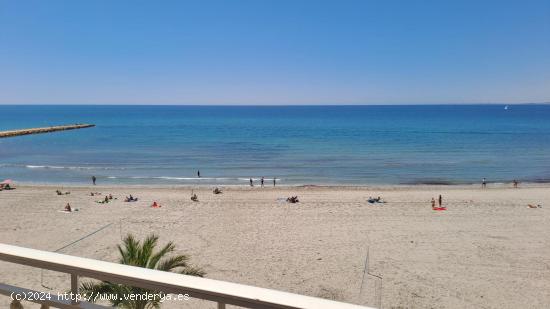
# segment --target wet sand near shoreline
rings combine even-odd
[[[77,186],[73,187],[20,185],[16,190],[0,192],[0,239],[2,243],[54,251],[80,238],[84,239],[63,249],[60,253],[116,262],[118,258],[116,246],[127,232],[142,237],[154,232],[159,235],[161,242],[175,241],[179,253],[189,254],[193,265],[202,266],[210,278],[276,289],[353,303],[388,308],[544,308],[550,301],[550,185],[540,184],[513,189],[506,185],[486,189],[470,186],[288,187],[221,187],[223,194],[214,195],[211,187]],[[70,285],[68,277],[51,272],[0,262],[1,282],[33,289],[63,291]],[[191,301],[183,303],[165,303],[166,308],[192,308],[213,307],[200,302]],[[432,211],[429,200],[443,194],[444,211]],[[118,198],[107,204],[95,203],[109,193]],[[368,196],[381,196],[386,203],[367,203]],[[286,203],[285,198],[296,194],[301,202],[295,204]],[[67,202],[78,212],[60,213]],[[128,204],[122,200],[130,194],[140,199]],[[198,195],[199,202],[190,201],[191,190]],[[1,297],[0,305],[8,306],[9,298]],[[149,206],[156,200],[162,207],[154,209]],[[90,196],[91,191],[102,192],[101,196]],[[57,196],[57,189],[71,194]],[[539,205],[543,208],[527,208],[528,204]]]

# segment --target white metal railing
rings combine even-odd
[[[224,309],[226,304],[250,308],[273,309],[277,308],[292,309],[326,309],[330,308],[353,309],[369,309],[367,307],[285,292],[233,283],[142,268],[79,257],[3,244],[0,244],[0,260],[69,274],[71,275],[71,292],[78,295],[78,277],[85,277],[167,293],[178,294],[189,294],[189,297],[217,302],[219,309]],[[102,307],[81,301],[69,301],[53,298],[48,301],[33,301],[48,306],[62,308],[95,308]],[[14,292],[19,293],[25,293],[26,289],[0,283],[0,294],[9,295]]]

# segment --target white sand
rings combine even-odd
[[[550,187],[534,186],[519,189],[435,186],[360,188],[225,188],[222,195],[213,195],[210,188],[195,189],[201,202],[190,202],[190,188],[94,187],[65,187],[61,191],[71,191],[70,195],[57,197],[54,186],[20,186],[16,190],[0,192],[0,242],[53,251],[108,224],[107,228],[65,249],[61,253],[111,261],[117,261],[116,246],[123,235],[130,232],[143,237],[152,231],[159,234],[162,241],[174,240],[180,252],[191,254],[193,264],[201,266],[208,272],[206,277],[373,306],[378,302],[376,288],[379,279],[364,273],[366,257],[369,250],[369,273],[382,277],[380,298],[383,308],[548,308],[550,301]],[[41,270],[0,262],[0,282],[41,290]],[[43,283],[57,292],[68,288],[68,277],[45,270]],[[88,196],[91,190],[114,195],[118,200],[106,205],[94,203],[101,198]],[[442,193],[448,211],[436,212],[430,208],[430,199]],[[374,205],[366,202],[367,196],[381,196],[389,203]],[[277,199],[298,194],[301,203],[288,204]],[[70,214],[59,213],[67,202],[80,211]],[[201,307],[191,303],[168,303],[165,307]],[[135,203],[125,203],[121,200],[130,193],[141,199]],[[163,207],[152,210],[149,206],[154,199]],[[543,208],[531,209],[525,207],[529,204],[542,204]],[[0,306],[7,306],[9,299],[1,297]]]

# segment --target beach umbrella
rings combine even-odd
[[[11,179],[7,179],[2,182],[0,184],[5,184],[3,185],[7,184],[11,184],[12,182],[12,180]]]

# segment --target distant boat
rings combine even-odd
[[[504,108],[504,110],[508,110],[509,106],[507,104]]]

